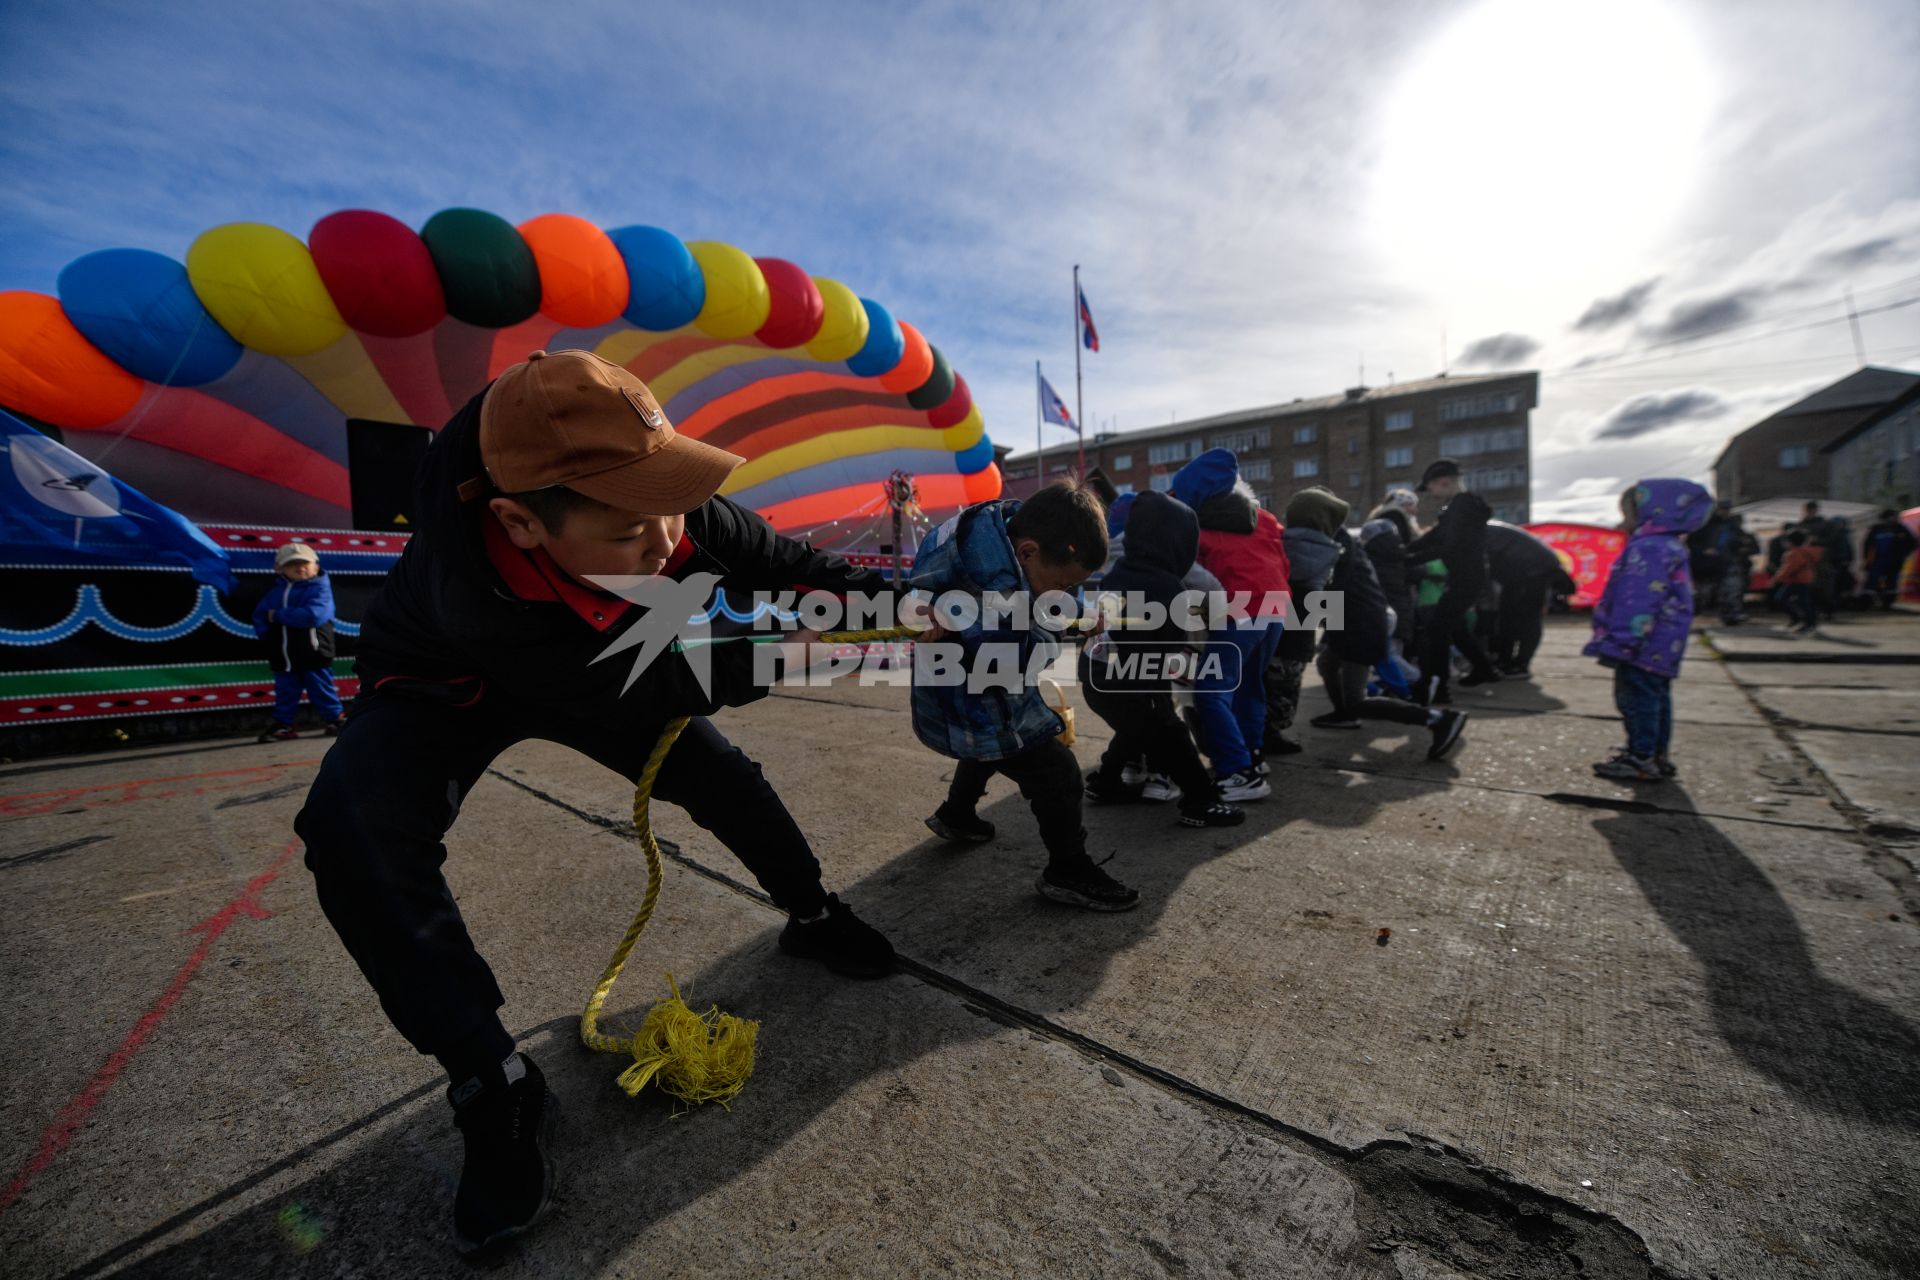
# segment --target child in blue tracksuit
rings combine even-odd
[[[1014,782],[1036,816],[1049,861],[1035,887],[1047,898],[1091,910],[1120,911],[1137,906],[1138,893],[1109,877],[1086,853],[1086,832],[1082,824],[1083,779],[1073,751],[1059,740],[1065,724],[1026,676],[1045,668],[1061,651],[1060,635],[1038,624],[1025,627],[996,618],[990,630],[982,609],[965,626],[930,630],[915,646],[911,720],[917,737],[932,750],[957,760],[948,796],[925,824],[939,837],[956,842],[985,843],[996,831],[975,810],[995,772]],[[1078,485],[1054,484],[1023,501],[996,500],[971,506],[930,533],[918,548],[909,585],[931,598],[937,619],[942,601],[963,606],[991,595],[1035,600],[1050,592],[1072,592],[1107,560],[1106,516],[1097,498]]]
[[[279,578],[256,605],[251,619],[257,636],[266,642],[276,693],[274,724],[258,741],[285,741],[299,737],[294,725],[303,691],[321,718],[328,737],[338,733],[346,721],[331,671],[335,650],[334,608],[330,584],[312,548],[303,543],[288,543],[276,552],[275,565]]]
[[[1593,635],[1583,651],[1614,671],[1616,705],[1626,726],[1627,746],[1612,758],[1592,766],[1597,776],[1626,781],[1659,781],[1677,774],[1668,754],[1672,730],[1672,680],[1677,677],[1688,640],[1693,613],[1693,595],[1686,536],[1704,524],[1713,508],[1713,499],[1701,485],[1683,479],[1649,479],[1626,492],[1620,501],[1629,540],[1613,567],[1592,617]]]

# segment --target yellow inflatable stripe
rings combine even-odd
[[[774,352],[763,346],[731,344],[687,357],[647,383],[658,402],[665,404],[686,389],[713,374],[750,361],[788,354]]]
[[[412,418],[393,396],[380,372],[371,360],[356,333],[348,329],[342,336],[326,347],[310,354],[282,356],[284,362],[308,381],[347,417],[399,424],[412,424]]]
[[[625,365],[660,343],[698,334],[698,330],[690,324],[677,329],[661,332],[633,329],[627,329],[616,332],[603,339],[594,353],[616,364]]]
[[[830,432],[752,458],[732,472],[720,492],[732,493],[801,469],[835,459],[899,449],[940,449],[957,453],[977,444],[983,433],[983,424],[970,415],[968,419],[937,433],[925,427],[877,426]]]

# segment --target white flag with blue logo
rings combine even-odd
[[[0,449],[7,455],[0,465],[0,558],[37,564],[92,566],[180,564],[189,566],[195,579],[225,593],[237,587],[226,552],[187,519],[119,481],[88,460],[0,410]]]

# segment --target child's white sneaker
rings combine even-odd
[[[1271,795],[1271,787],[1267,780],[1247,771],[1240,771],[1219,779],[1221,799],[1230,803],[1240,803],[1264,799]]]
[[[1181,792],[1165,774],[1147,774],[1141,792],[1141,799],[1150,802],[1163,802],[1180,798]]]

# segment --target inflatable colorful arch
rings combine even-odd
[[[80,257],[59,274],[57,295],[0,292],[0,406],[61,429],[69,446],[189,517],[330,528],[351,526],[348,421],[436,427],[501,371],[536,349],[590,349],[646,379],[679,430],[746,457],[724,491],[796,534],[872,506],[891,472],[912,472],[928,514],[999,496],[1000,478],[981,416],[964,380],[917,329],[839,282],[717,242],[684,242],[654,226],[606,229],[558,212],[513,225],[487,211],[445,209],[417,231],[381,212],[343,210],[320,219],[305,241],[268,225],[236,222],[205,231],[180,262],[147,250],[111,249]]]

